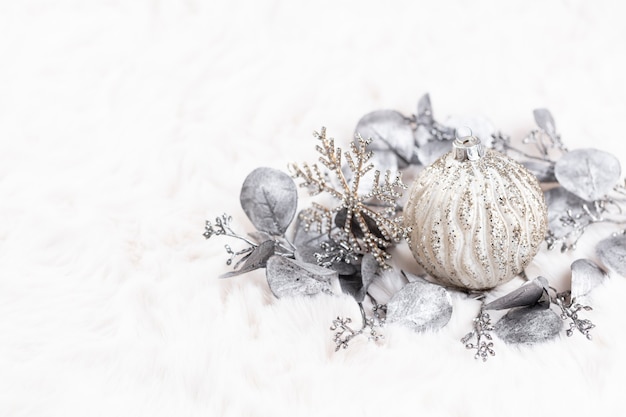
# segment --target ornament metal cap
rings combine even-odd
[[[484,154],[484,148],[479,138],[473,136],[471,130],[468,135],[456,138],[453,143],[453,150],[455,159],[460,162],[469,161],[475,161],[480,159]]]

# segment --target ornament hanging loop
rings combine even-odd
[[[453,143],[454,159],[460,162],[480,160],[484,154],[484,148],[479,138],[473,136],[471,129],[467,128],[469,131],[469,135],[459,137],[457,132],[457,137]]]

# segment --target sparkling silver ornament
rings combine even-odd
[[[404,212],[406,226],[411,228],[409,245],[416,260],[426,271],[441,283],[471,289],[488,289],[512,279],[532,260],[545,236],[547,221],[545,201],[537,179],[524,167],[510,158],[493,150],[484,149],[479,139],[472,135],[454,140],[452,151],[421,172],[414,182]]]

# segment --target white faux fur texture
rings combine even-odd
[[[390,325],[381,344],[355,339],[349,349],[335,353],[329,325],[336,315],[359,316],[355,303],[345,296],[274,300],[260,271],[225,281],[216,277],[227,270],[223,241],[202,239],[204,220],[228,211],[241,232],[252,228],[239,206],[239,189],[245,176],[258,165],[285,169],[287,162],[316,159],[311,131],[324,125],[339,144],[348,142],[361,115],[385,107],[413,114],[419,95],[430,92],[437,119],[452,115],[487,115],[497,128],[518,139],[533,126],[532,109],[547,106],[569,148],[592,146],[614,152],[626,167],[623,118],[626,113],[626,28],[622,3],[617,1],[345,1],[98,0],[4,1],[0,3],[0,416],[592,416],[626,416],[623,397],[626,347],[623,321],[626,278],[615,275],[594,293],[594,311],[587,314],[597,325],[592,343],[577,335],[528,348],[496,344],[497,356],[479,364],[459,341],[471,325],[479,303],[455,296],[453,320],[441,331],[419,335]],[[611,232],[600,227],[588,235],[575,254],[541,251],[528,273],[545,275],[559,290],[569,285],[568,264],[580,257],[594,257],[592,243]],[[373,289],[383,301],[397,282]],[[411,258],[401,249],[396,259],[411,268]]]

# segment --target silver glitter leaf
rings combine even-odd
[[[626,276],[626,234],[622,233],[605,239],[599,242],[596,248],[597,255],[604,265],[614,271],[623,276]]]
[[[387,321],[401,324],[410,328],[417,332],[422,332],[428,330],[436,330],[446,325],[450,320],[452,313],[452,305],[449,293],[442,287],[438,285],[425,282],[416,281],[406,285],[391,298],[387,305]]]
[[[290,176],[283,172],[272,168],[261,167],[254,170],[247,176],[243,184],[240,196],[240,201],[242,208],[253,224],[258,230],[266,232],[272,235],[283,235],[294,217],[297,205],[297,188]]]
[[[247,257],[242,259],[244,262],[241,268],[221,275],[220,278],[228,278],[246,273],[260,268],[264,268],[269,258],[273,256],[275,252],[275,243],[272,239],[267,241],[263,242],[258,246],[253,249],[251,253],[247,255]]]
[[[305,230],[304,223],[298,219],[295,229],[294,240],[293,242],[296,248],[295,256],[297,260],[309,263],[316,263],[316,254],[322,251],[321,244],[329,241],[328,235],[309,230],[310,231]]]
[[[399,166],[403,167],[408,165],[412,159],[414,144],[413,131],[410,120],[397,111],[391,110],[379,110],[367,114],[360,119],[356,127],[355,132],[365,139],[372,138],[372,143],[368,146],[368,150],[372,150],[375,154],[380,151],[384,152],[389,151],[393,152],[397,157]]]
[[[586,259],[579,259],[572,263],[571,268],[572,272],[571,283],[571,296],[581,303],[583,297],[587,295],[594,288],[601,284],[606,278],[606,274],[593,261]]]
[[[339,271],[339,281],[343,292],[352,295],[357,302],[361,303],[365,298],[369,287],[376,277],[379,277],[381,272],[380,266],[372,254],[367,253],[362,257],[360,268],[360,272],[355,271],[350,274],[343,274]],[[343,263],[343,265],[354,267],[354,265]]]
[[[417,107],[417,124],[430,125],[433,123],[433,113],[430,98],[428,92],[419,99]]]
[[[561,330],[563,323],[560,317],[550,309],[540,305],[524,307],[511,310],[505,315],[495,324],[494,329],[497,336],[508,344],[520,344],[531,345],[547,341],[556,337]]]
[[[544,108],[539,109],[534,109],[533,114],[536,124],[551,137],[556,137],[556,129],[554,120],[549,110]]]
[[[420,163],[425,166],[429,166],[430,165],[443,155],[452,150],[452,141],[444,140],[432,139],[427,142],[422,146],[418,147],[415,152]]]
[[[547,161],[543,162],[535,160],[526,160],[522,161],[522,165],[528,169],[532,173],[537,177],[538,181],[543,183],[548,182],[556,182],[556,179],[554,171],[554,163]]]
[[[380,265],[376,260],[372,254],[368,253],[363,256],[361,263],[361,273],[362,285],[358,292],[356,293],[355,298],[357,302],[362,302],[364,299],[369,287],[374,280],[378,277],[380,277],[381,271]]]
[[[547,292],[548,288],[548,281],[543,277],[539,277],[508,294],[489,303],[484,306],[484,310],[499,310],[508,309],[516,307],[524,307],[534,305],[541,301],[547,301],[547,305],[549,305],[549,297]]]
[[[611,191],[620,178],[621,172],[621,168],[619,160],[613,154],[596,149],[589,148],[573,150],[565,154],[556,162],[555,169],[555,174],[556,178],[562,187],[581,198],[588,201],[594,201],[602,198]]]
[[[549,228],[556,238],[560,238],[566,235],[573,227],[563,222],[562,218],[566,215],[569,210],[574,217],[584,213],[583,206],[588,202],[571,193],[562,187],[556,187],[544,193],[548,212],[548,222]],[[589,219],[583,216],[579,221],[583,227],[589,223]]]
[[[313,264],[302,262],[281,256],[273,256],[267,262],[266,275],[269,286],[272,292],[277,298],[303,296],[309,296],[321,293],[333,294],[334,281],[336,282],[338,275],[336,271],[318,266]]]

